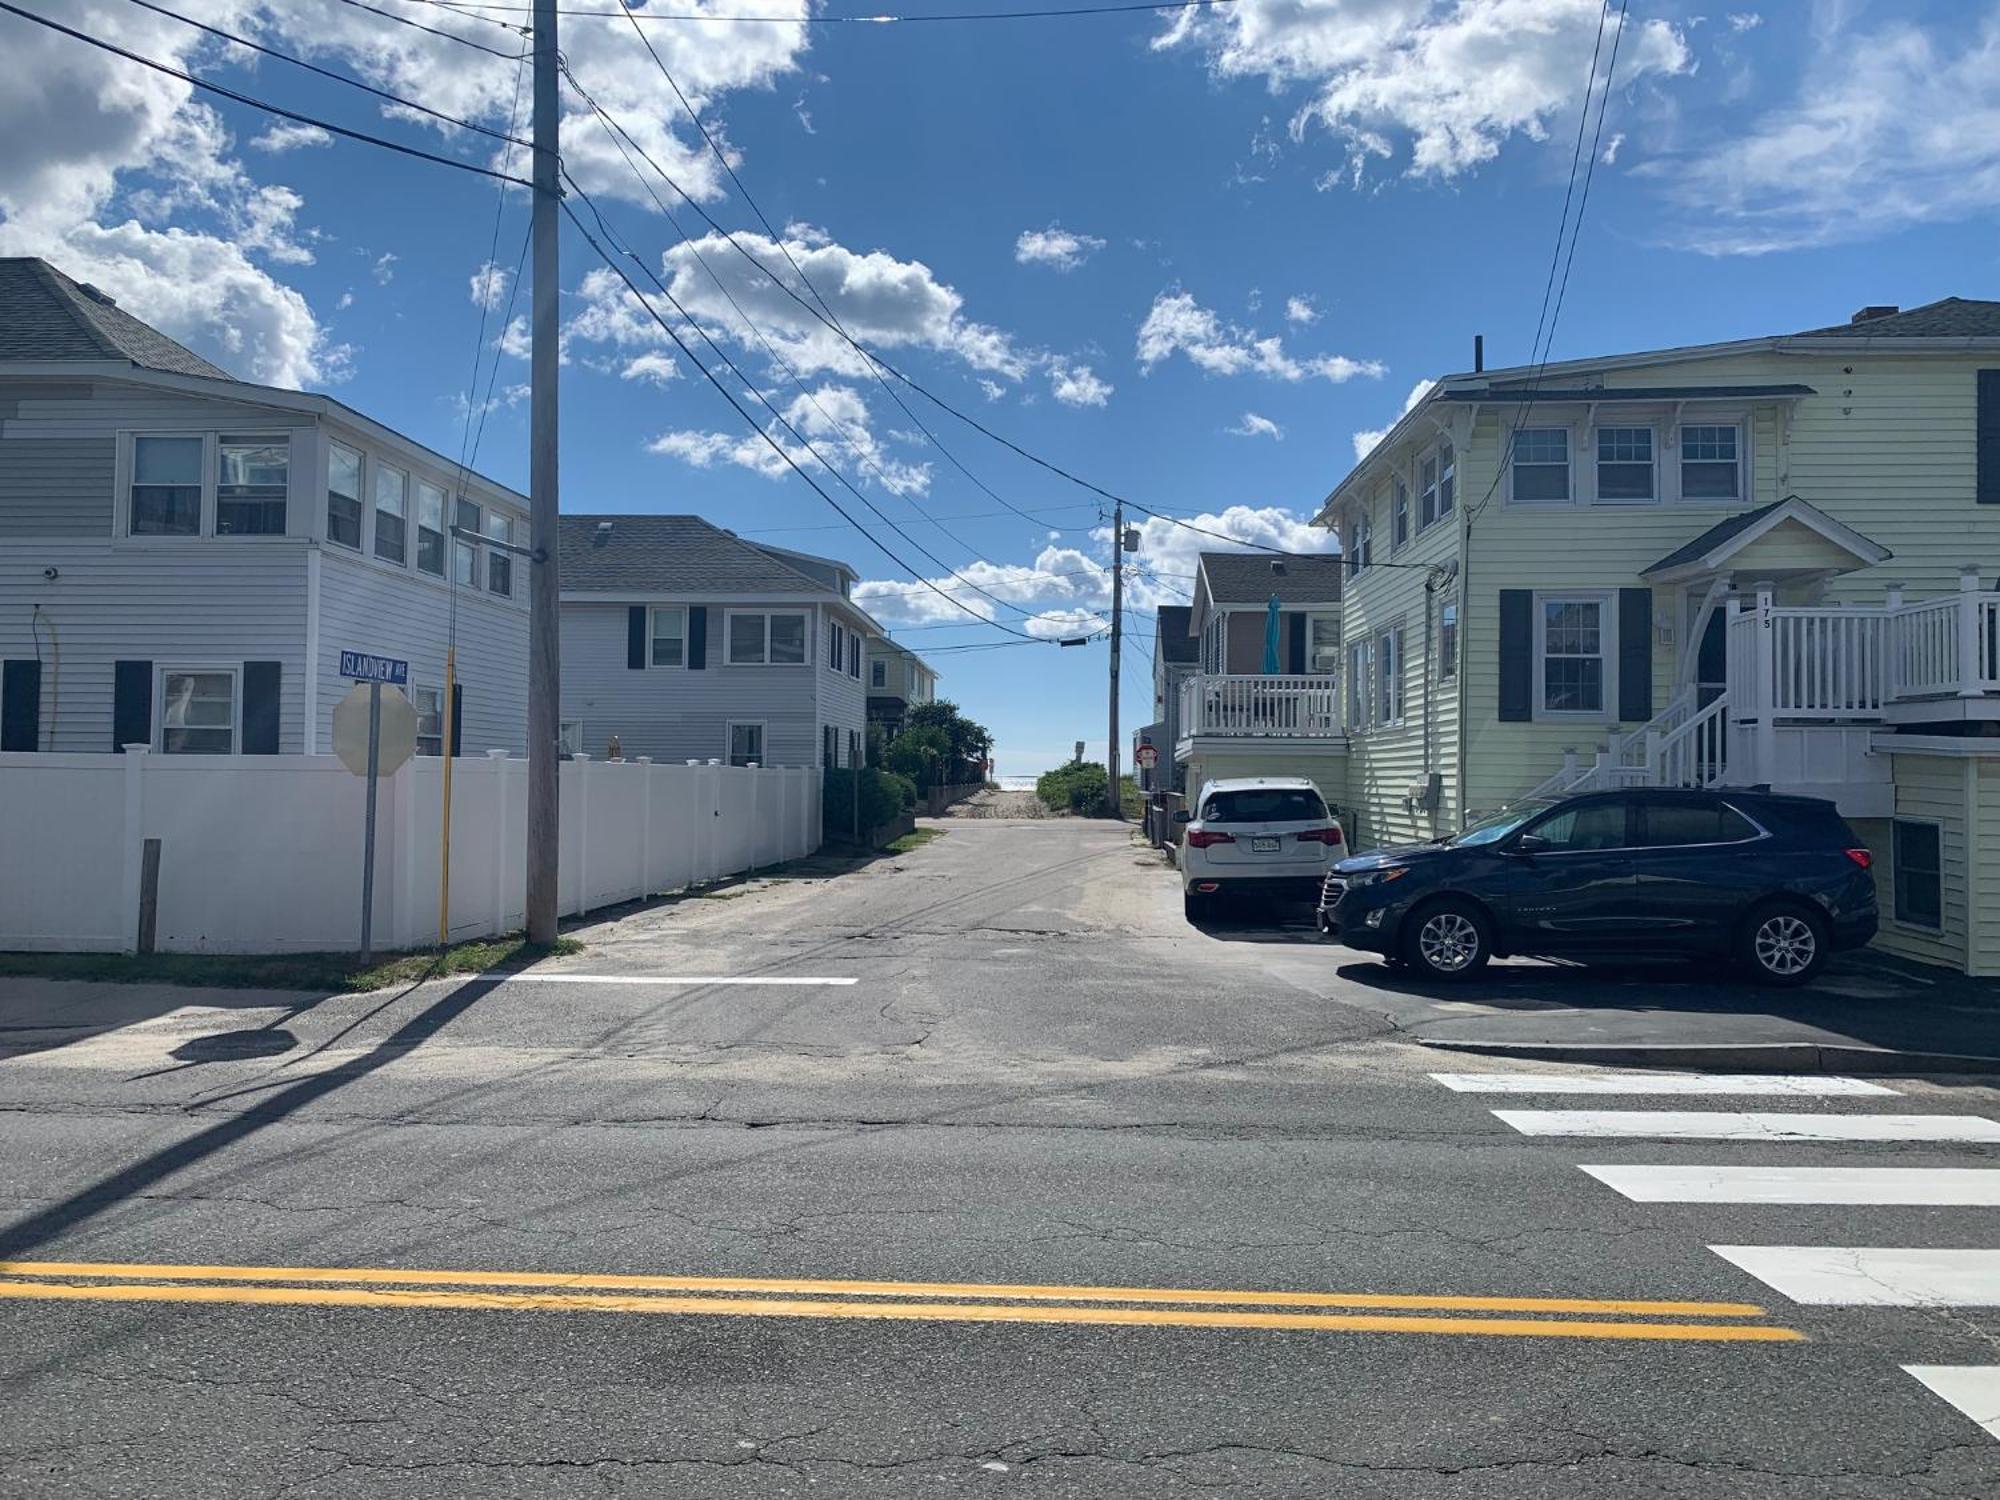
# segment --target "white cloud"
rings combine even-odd
[[[1238,425],[1223,430],[1231,434],[1246,437],[1266,436],[1281,441],[1284,435],[1283,430],[1278,423],[1257,413],[1246,411]]]
[[[977,383],[988,402],[1000,400],[1007,393],[1007,388],[998,382],[985,378],[980,378]]]
[[[1661,178],[1695,224],[1677,243],[1710,254],[1751,254],[1864,239],[1918,224],[1961,221],[2000,208],[2000,15],[1989,15],[1980,27],[1943,26],[1935,33],[1897,22],[1865,35],[1836,32],[1828,37],[1809,66],[1796,97],[1731,132],[1730,138],[1693,161],[1650,163],[1643,170]]]
[[[1615,132],[1605,143],[1600,156],[1602,163],[1608,166],[1614,164],[1627,138],[1625,132]]]
[[[660,386],[681,378],[681,372],[673,357],[660,352],[647,352],[639,355],[625,362],[620,372],[621,379],[641,381]]]
[[[1157,296],[1137,336],[1137,358],[1145,373],[1178,352],[1204,371],[1218,376],[1253,372],[1292,382],[1317,376],[1338,383],[1360,376],[1379,377],[1385,368],[1378,362],[1333,355],[1299,358],[1287,352],[1278,336],[1264,336],[1223,320],[1184,291],[1164,291]]]
[[[1763,24],[1762,14],[1751,12],[1728,14],[1727,20],[1733,31],[1740,33],[1755,29]]]
[[[334,143],[334,135],[317,126],[301,122],[278,119],[249,143],[253,148],[267,153],[280,154],[297,149],[327,147]]]
[[[513,272],[495,263],[486,262],[470,276],[469,289],[472,302],[476,305],[491,310],[498,308],[505,299]]]
[[[1051,393],[1058,402],[1071,407],[1104,407],[1115,387],[1094,374],[1090,366],[1057,358],[1049,361],[1048,370]]]
[[[1106,244],[1105,240],[1094,236],[1072,232],[1052,223],[1047,229],[1024,231],[1016,238],[1015,258],[1018,263],[1047,265],[1060,272],[1073,270]]]
[[[1393,421],[1378,429],[1357,431],[1351,434],[1355,459],[1358,463],[1367,457],[1395,425]],[[1418,380],[1411,389],[1398,414],[1398,420],[1418,405],[1437,382],[1430,379]]]
[[[919,496],[929,493],[932,465],[894,459],[872,431],[868,406],[853,388],[825,383],[809,394],[801,393],[782,408],[784,424],[773,418],[764,429],[783,451],[783,456],[757,433],[671,430],[648,443],[649,450],[704,469],[727,463],[776,480],[791,474],[793,463],[810,473],[825,470],[813,452],[815,448],[859,486],[875,485],[899,497]]]
[[[376,258],[372,264],[371,273],[378,284],[386,285],[394,279],[395,273],[394,267],[400,257],[393,252],[386,252]]]
[[[1305,87],[1311,95],[1291,122],[1295,139],[1316,124],[1332,133],[1348,151],[1347,180],[1359,181],[1368,160],[1393,158],[1407,141],[1409,175],[1451,179],[1496,156],[1510,136],[1545,139],[1551,117],[1575,109],[1579,80],[1588,66],[1602,8],[1599,0],[1358,0],[1354,3],[1315,3],[1311,0],[1242,0],[1224,10],[1184,10],[1154,42],[1156,50],[1191,44],[1204,50],[1219,77],[1261,77],[1274,92]],[[1619,83],[1689,71],[1692,60],[1679,31],[1663,20],[1634,21],[1619,50]]]
[[[1285,310],[1285,316],[1288,322],[1302,326],[1308,326],[1318,321],[1321,315],[1310,296],[1292,296],[1287,299]]]

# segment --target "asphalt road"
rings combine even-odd
[[[1115,825],[963,820],[927,849],[835,878],[760,883],[594,925],[548,978],[458,980],[362,998],[183,995],[0,982],[0,1493],[10,1496],[1148,1496],[1204,1493],[1393,1500],[1603,1497],[1989,1497],[2000,1493],[2000,1441],[1902,1367],[2000,1365],[2000,1319],[1991,1310],[1800,1304],[1710,1246],[2000,1247],[1992,1205],[1691,1201],[1689,1197],[1846,1193],[1815,1168],[1898,1168],[1906,1197],[1983,1197],[1997,1147],[1957,1138],[2000,1116],[2000,1093],[1955,1081],[1877,1080],[1886,1093],[1668,1096],[1463,1093],[1430,1074],[1502,1070],[1554,1090],[1585,1070],[1430,1053],[1400,1033],[1341,959],[1280,930],[1191,931],[1171,875]],[[1532,1135],[1493,1110],[1773,1112],[1812,1117],[1725,1140]],[[1632,1166],[1693,1168],[1651,1202]],[[1888,1140],[1789,1139],[1880,1130]]]

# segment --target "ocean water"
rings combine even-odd
[[[1000,789],[1010,791],[1033,791],[1038,778],[1033,775],[1004,775],[996,778]]]

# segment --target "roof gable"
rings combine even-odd
[[[811,596],[838,592],[764,550],[697,516],[685,515],[590,514],[562,516],[559,529],[559,576],[564,590],[653,594]]]
[[[1156,613],[1158,659],[1167,663],[1192,663],[1198,659],[1199,643],[1191,632],[1193,605],[1161,605]]]
[[[235,377],[124,310],[103,294],[78,283],[39,258],[0,258],[0,361],[124,361],[140,367],[170,373],[234,381]]]
[[[1794,494],[1777,502],[1732,516],[1710,527],[1640,572],[1640,576],[1659,582],[1671,582],[1720,569],[1781,527],[1796,526],[1832,548],[1837,556],[1851,559],[1841,571],[1877,564],[1893,556],[1889,550]]]

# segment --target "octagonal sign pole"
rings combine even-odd
[[[361,962],[364,966],[372,961],[372,913],[379,775],[398,771],[414,751],[416,713],[396,686],[390,686],[385,697],[382,678],[389,673],[372,673],[366,681],[358,682],[335,709],[333,737],[335,752],[352,773],[366,777],[366,805],[364,833],[360,935]]]

